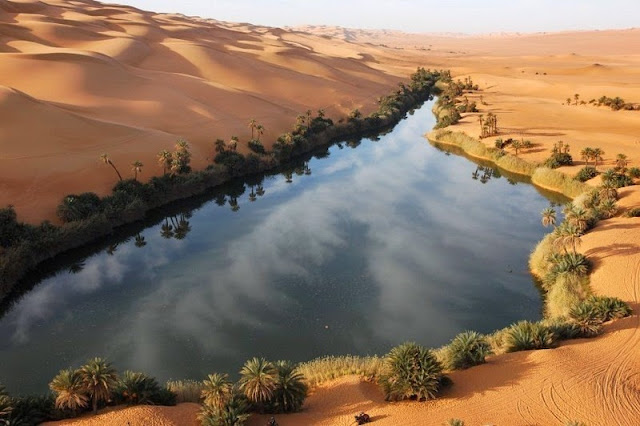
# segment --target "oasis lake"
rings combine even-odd
[[[255,356],[302,361],[326,355],[384,354],[393,346],[408,340],[433,347],[442,345],[467,328],[487,333],[522,319],[540,319],[542,299],[527,266],[528,254],[547,231],[541,225],[539,212],[553,202],[565,202],[562,197],[544,192],[520,179],[433,147],[422,135],[433,127],[432,102],[428,102],[381,137],[339,143],[282,174],[251,179],[212,192],[208,200],[167,210],[166,217],[125,238],[115,237],[81,259],[57,261],[57,269],[5,309],[0,320],[0,381],[13,393],[46,392],[48,383],[60,369],[79,366],[92,356],[106,357],[121,372],[127,369],[143,371],[159,379],[202,379],[212,372],[226,372],[234,376],[246,359]]]

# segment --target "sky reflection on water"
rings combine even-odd
[[[49,380],[59,369],[79,365],[92,356],[106,356],[121,370],[132,369],[147,371],[162,380],[170,378],[200,378],[213,371],[235,373],[250,355],[299,361],[327,354],[381,354],[406,339],[437,347],[467,328],[487,332],[520,319],[540,317],[541,299],[527,270],[527,255],[544,233],[538,213],[550,203],[529,184],[512,185],[499,175],[483,181],[471,179],[477,166],[466,159],[436,150],[421,136],[434,125],[430,102],[377,142],[365,140],[357,149],[332,147],[330,158],[310,160],[311,175],[294,176],[289,184],[282,175],[264,180],[265,195],[250,203],[248,190],[238,198],[238,212],[210,201],[184,218],[191,230],[183,240],[162,238],[162,223],[142,231],[144,247],[136,247],[134,239],[119,245],[111,255],[103,251],[85,259],[74,274],[66,269],[47,279],[18,301],[0,321],[0,380],[13,392],[44,391]]]

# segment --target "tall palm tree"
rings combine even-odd
[[[571,105],[571,99],[569,96],[566,100],[567,105]]]
[[[555,229],[554,234],[554,238],[553,242],[554,246],[563,248],[563,249],[567,255],[568,251],[567,247],[572,247],[574,254],[578,253],[577,252],[577,246],[579,246],[581,242],[581,232],[578,227],[568,222],[563,222],[563,224]]]
[[[239,211],[240,207],[238,203],[237,197],[235,197],[231,196],[229,202],[229,206],[230,206],[232,211],[235,212]]]
[[[103,153],[105,154],[101,154],[100,158],[105,164],[109,165],[113,168],[117,175],[120,181],[124,180],[123,179],[121,175],[112,161],[108,155],[109,154]]]
[[[616,166],[620,171],[624,173],[628,164],[627,156],[624,154],[617,154],[616,159]]]
[[[99,401],[105,401],[110,399],[112,391],[117,383],[117,375],[115,370],[103,358],[95,358],[88,361],[88,363],[81,367],[79,372],[83,385],[92,401],[92,407],[94,414],[96,414]]]
[[[157,158],[158,158],[158,162],[163,168],[163,174],[166,174],[169,169],[170,169],[172,160],[172,156],[170,152],[167,150],[163,150],[158,153]]]
[[[145,241],[145,237],[140,234],[137,234],[135,237],[135,246],[139,248],[143,247],[147,245],[147,242]]]
[[[257,140],[260,141],[260,137],[264,134],[265,129],[263,125],[262,124],[258,124],[256,128],[257,132]]]
[[[131,169],[134,173],[134,180],[137,181],[138,172],[139,173],[143,172],[142,171],[143,163],[138,160],[137,160],[131,164],[132,169]]]
[[[261,196],[263,196],[265,193],[266,192],[263,186],[260,183],[256,189],[256,195]]]
[[[249,123],[248,122],[248,126],[251,130],[251,138],[253,141],[255,131],[258,125],[257,121],[255,119],[251,119]]]
[[[485,135],[484,119],[484,115],[482,114],[481,113],[478,117],[479,124],[480,124],[481,133],[481,137],[482,139]]]
[[[604,179],[604,175],[610,171],[609,169],[603,176],[603,183],[600,190],[599,194],[603,200],[618,200],[618,195],[617,187],[612,179]]]
[[[203,382],[203,388],[201,394],[205,405],[220,410],[222,410],[232,396],[232,391],[233,387],[232,383],[229,379],[227,374],[222,374],[214,373],[209,375]]]
[[[272,363],[262,358],[254,358],[247,361],[240,372],[241,376],[239,383],[239,388],[250,401],[259,404],[263,404],[269,401],[273,396],[276,386],[276,371]]]
[[[49,387],[56,395],[55,405],[57,409],[65,410],[67,409],[75,413],[79,410],[87,407],[88,403],[87,391],[83,383],[81,374],[78,370],[68,369],[66,370],[61,370],[53,379]]]
[[[553,207],[548,207],[542,211],[542,225],[545,227],[551,226],[555,226],[556,222],[556,211]]]
[[[319,109],[317,113],[319,118],[324,118],[326,114],[324,109]]]
[[[593,155],[593,149],[588,147],[583,148],[580,153],[581,154],[581,158],[585,161],[585,165],[588,166],[589,162]]]
[[[578,105],[578,102],[580,95],[576,93],[575,95],[574,93],[575,105]]]
[[[229,150],[234,151],[238,150],[237,149],[237,145],[239,141],[239,138],[236,136],[231,136],[229,144],[228,143]]]
[[[172,224],[169,223],[168,218],[165,218],[165,222],[161,227],[161,236],[166,239],[171,239],[174,235],[173,228]]]
[[[215,150],[217,153],[221,153],[225,151],[226,145],[225,141],[223,139],[219,139],[219,138],[214,142]]]
[[[311,127],[311,124],[312,110],[310,109],[309,108],[306,112],[307,122],[307,126],[310,130]]]
[[[254,189],[253,184],[251,187],[251,191],[249,195],[249,200],[252,202],[256,201],[257,197],[257,195]]]
[[[588,225],[589,217],[587,211],[582,208],[569,203],[566,206],[563,213],[564,213],[566,219],[573,225],[578,228],[581,233],[587,229]]]
[[[594,148],[592,151],[592,157],[594,160],[594,166],[597,170],[598,162],[599,161],[603,161],[603,155],[605,154],[603,150],[599,148]]]
[[[295,412],[300,410],[308,393],[308,387],[304,381],[304,377],[297,369],[295,365],[288,361],[279,361],[275,363],[276,375],[276,388],[274,394],[274,404],[277,411],[282,412]]]

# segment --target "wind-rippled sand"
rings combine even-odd
[[[484,91],[469,96],[473,101],[485,100],[481,113],[496,112],[503,137],[530,138],[536,146],[521,156],[532,161],[544,160],[557,139],[570,143],[577,165],[563,170],[573,175],[583,165],[578,152],[587,145],[605,150],[605,168],[612,166],[616,153],[626,153],[632,165],[640,166],[640,111],[616,111],[590,105],[562,105],[576,93],[585,101],[605,95],[640,103],[640,30],[470,37],[436,35],[424,36],[307,26],[294,31],[188,18],[180,15],[160,15],[131,8],[84,1],[0,1],[0,204],[14,204],[22,220],[54,219],[55,207],[66,193],[90,191],[106,194],[115,181],[113,172],[98,161],[99,154],[107,151],[125,175],[134,159],[145,163],[143,177],[161,173],[154,157],[159,150],[169,148],[179,136],[191,141],[196,169],[210,162],[213,140],[236,135],[246,141],[251,136],[246,124],[252,117],[266,126],[265,142],[286,131],[305,109],[325,108],[330,116],[338,117],[357,107],[372,111],[375,98],[386,93],[418,66],[452,69],[455,76],[470,76]],[[640,414],[640,319],[637,315],[608,325],[603,337],[571,341],[556,349],[503,355],[491,358],[487,364],[450,375],[456,384],[439,400],[426,403],[385,403],[377,387],[350,376],[315,389],[301,414],[277,417],[281,425],[353,425],[353,414],[365,410],[381,425],[439,425],[451,417],[462,418],[469,424],[524,425],[560,425],[573,418],[589,425],[637,425]],[[603,221],[584,238],[580,250],[595,262],[591,283],[596,294],[620,297],[640,311],[640,219],[619,218]],[[133,407],[85,417],[67,424],[194,425],[198,405],[188,404],[175,407]],[[620,208],[640,207],[640,191],[635,187],[621,190]],[[452,129],[478,135],[477,114],[470,114]],[[253,418],[251,425],[264,425],[266,418]]]

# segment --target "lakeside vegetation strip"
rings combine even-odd
[[[81,247],[113,233],[118,227],[143,220],[149,211],[199,194],[237,178],[244,177],[278,169],[290,161],[319,148],[326,147],[337,140],[361,136],[397,124],[407,112],[423,103],[431,97],[438,81],[450,79],[449,71],[417,69],[407,84],[401,83],[396,91],[378,99],[379,109],[365,117],[356,109],[347,118],[335,123],[320,113],[313,120],[309,114],[307,123],[298,123],[292,131],[281,135],[275,143],[271,152],[251,152],[245,156],[231,149],[218,151],[215,162],[204,170],[192,171],[188,165],[188,156],[182,155],[180,167],[172,173],[152,178],[146,183],[139,182],[135,179],[121,180],[115,185],[111,195],[101,198],[92,193],[66,196],[58,208],[58,214],[65,223],[61,226],[56,226],[46,221],[37,226],[19,222],[12,206],[0,209],[0,301],[6,298],[25,274],[44,261],[75,248]],[[186,154],[184,143],[179,142],[176,152]],[[252,141],[248,144],[253,151],[256,144]],[[109,164],[109,158],[105,155],[102,160]]]

